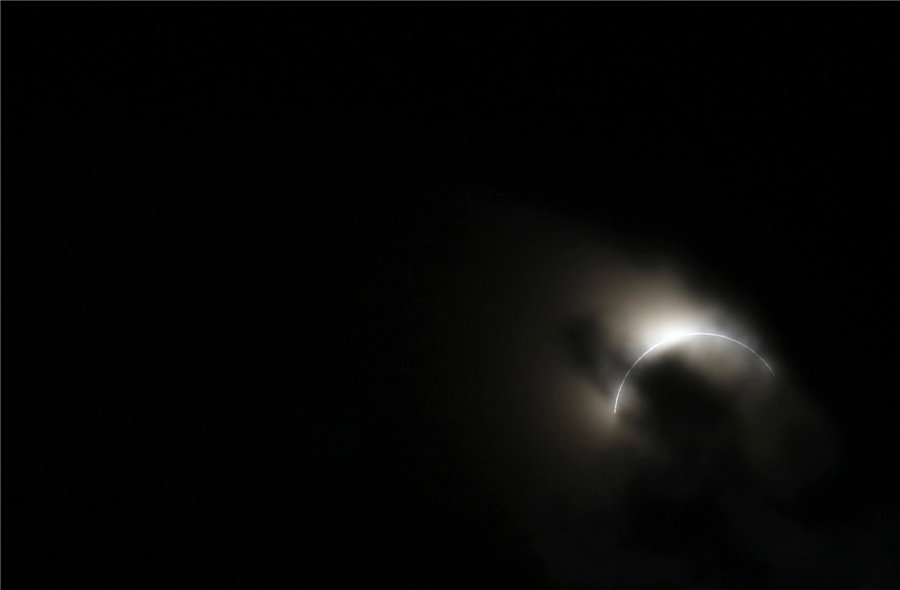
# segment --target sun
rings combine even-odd
[[[752,348],[746,344],[738,340],[727,335],[712,332],[696,331],[678,331],[673,329],[664,333],[668,335],[652,345],[639,356],[629,368],[626,372],[617,390],[614,405],[614,413],[617,412],[618,404],[625,384],[630,374],[639,363],[646,357],[655,351],[662,348],[677,345],[687,340],[700,337],[707,338],[715,338],[728,341],[745,349],[754,355],[774,377],[774,371],[768,362],[758,353]]]

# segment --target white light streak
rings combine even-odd
[[[655,350],[666,345],[672,344],[685,339],[699,336],[714,337],[730,341],[748,350],[756,356],[765,366],[768,371],[774,376],[774,372],[768,363],[754,350],[749,346],[731,337],[725,335],[707,332],[689,332],[676,335],[665,339],[652,346],[637,358],[637,359],[626,372],[621,383],[618,388],[616,395],[614,406],[614,413],[616,413],[619,400],[622,390],[628,377],[637,364],[645,357]]]

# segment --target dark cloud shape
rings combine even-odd
[[[598,360],[601,356],[603,350],[600,320],[593,314],[584,313],[572,317],[565,321],[561,331],[562,344],[576,371],[593,381],[598,380]]]
[[[827,578],[816,564],[840,552],[840,541],[811,527],[801,517],[807,496],[803,486],[821,477],[834,457],[834,445],[819,418],[787,390],[760,397],[757,383],[736,378],[728,387],[709,379],[675,352],[650,360],[635,377],[633,388],[641,393],[641,406],[618,416],[621,425],[634,435],[634,442],[617,447],[614,453],[597,452],[592,472],[581,472],[570,488],[553,484],[545,489],[561,509],[544,511],[543,548],[553,580],[563,588],[771,588],[793,583],[822,584]],[[577,495],[594,493],[594,501],[576,502]]]

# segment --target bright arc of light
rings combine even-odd
[[[614,413],[616,413],[619,399],[626,380],[632,371],[640,361],[653,351],[661,347],[690,337],[703,336],[720,338],[737,344],[753,353],[765,366],[768,371],[774,376],[774,372],[765,359],[749,346],[731,337],[720,334],[704,332],[691,332],[674,336],[666,339],[652,346],[637,358],[637,359],[626,372],[617,390],[614,406]]]

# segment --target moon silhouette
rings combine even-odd
[[[614,413],[616,413],[619,400],[622,390],[628,377],[637,364],[649,354],[655,350],[666,345],[673,344],[688,338],[697,337],[713,337],[723,339],[734,343],[748,350],[756,356],[763,364],[770,373],[774,376],[774,371],[764,358],[749,346],[731,337],[721,334],[705,332],[690,332],[668,338],[652,346],[639,356],[636,360],[626,372],[617,390],[614,406]]]

